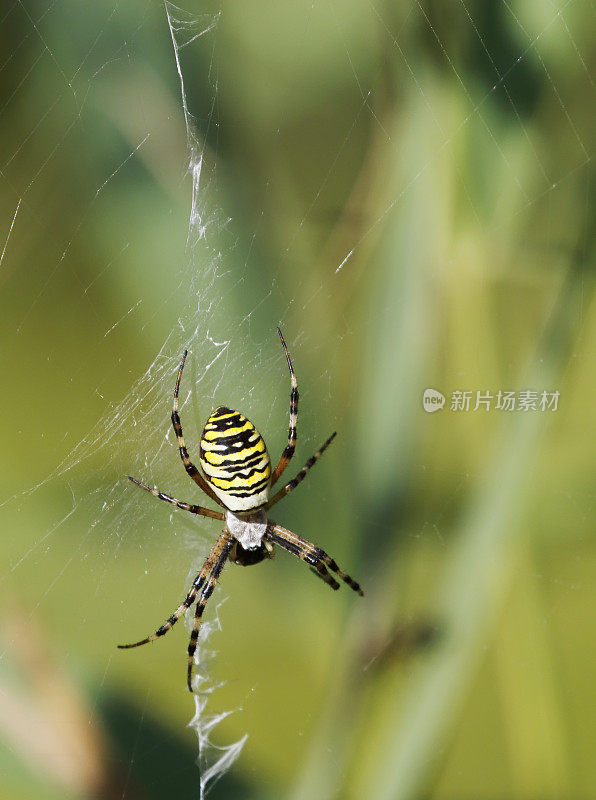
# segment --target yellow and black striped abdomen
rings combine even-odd
[[[249,511],[265,504],[269,497],[271,470],[270,459],[263,439],[253,424],[243,415],[224,406],[220,406],[211,414],[206,423],[200,440],[200,462],[206,479],[229,510],[236,512]]]

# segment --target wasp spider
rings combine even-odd
[[[318,547],[268,519],[267,511],[290,492],[301,482],[335,437],[335,431],[306,463],[296,476],[270,497],[270,490],[281,476],[294,454],[297,436],[298,388],[290,356],[280,328],[278,332],[285,354],[291,379],[289,435],[287,444],[273,473],[265,442],[253,424],[241,414],[224,406],[215,409],[206,422],[200,441],[200,463],[202,475],[191,461],[185,445],[178,409],[179,388],[187,352],[183,356],[176,380],[171,418],[183,464],[187,472],[209,498],[222,507],[223,512],[180,501],[131,477],[131,481],[156,497],[186,511],[225,522],[224,528],[195,579],[185,600],[155,633],[138,642],[119,646],[123,649],[144,645],[164,635],[193,603],[198,596],[194,624],[188,648],[187,685],[192,693],[192,668],[203,611],[227,560],[246,566],[256,564],[274,555],[273,545],[278,545],[304,560],[318,576],[335,591],[340,585],[328,570],[334,573],[358,594],[363,595],[360,585],[339,568],[334,559]]]

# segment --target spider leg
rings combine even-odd
[[[128,649],[143,645],[152,641],[164,635],[178,620],[183,614],[193,603],[199,590],[205,581],[207,561],[195,579],[189,592],[185,600],[160,628],[153,634],[144,639],[134,643],[123,645],[118,645],[118,649]]]
[[[359,584],[355,581],[346,573],[341,570],[333,558],[319,548],[319,556],[329,569],[339,576],[342,581],[347,584],[350,588],[361,596],[364,594]]]
[[[322,580],[326,583],[331,586],[332,590],[337,590],[340,588],[340,584],[332,577],[322,564],[319,564],[316,568],[311,565],[310,570],[316,577],[323,579]],[[323,570],[320,570],[322,566]]]
[[[202,569],[202,573],[207,576],[206,581],[203,585],[199,599],[197,603],[194,624],[191,634],[188,649],[187,685],[189,690],[192,694],[192,670],[202,615],[208,600],[212,593],[235,541],[228,531],[224,530],[213,547]]]
[[[311,456],[297,475],[277,492],[268,502],[265,507],[266,509],[270,508],[296,487],[306,476],[309,471],[316,462],[331,443],[336,435],[335,431],[325,442],[320,449]]]
[[[290,373],[291,386],[289,427],[288,442],[272,475],[271,482],[271,487],[275,484],[285,469],[294,454],[296,444],[297,432],[296,428],[297,424],[298,406],[299,396],[297,382],[288,350],[280,328],[278,326],[277,331],[281,340],[285,353]]]
[[[309,549],[295,542],[293,534],[291,540],[286,537],[281,537],[274,534],[268,537],[275,543],[281,546],[310,565],[310,569],[316,576],[320,578],[334,590],[340,589],[340,584],[330,575],[325,566]],[[304,545],[309,545],[305,541]]]
[[[178,411],[178,400],[179,388],[183,370],[188,351],[185,349],[179,369],[176,382],[173,401],[173,409],[171,417],[173,426],[177,439],[179,447],[181,459],[188,474],[210,498],[220,506],[225,507],[223,503],[213,491],[205,479],[190,459],[184,440],[180,417]]]
[[[167,502],[181,509],[192,513],[219,520],[225,519],[223,513],[200,506],[180,501],[168,495],[153,488],[128,475],[129,480],[159,499]]]
[[[268,528],[265,535],[269,540],[291,552],[316,569],[321,578],[333,588],[338,588],[337,582],[327,571],[326,566],[352,589],[362,596],[363,592],[359,584],[339,568],[334,559],[318,547],[279,525],[272,523]]]

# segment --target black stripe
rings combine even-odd
[[[210,426],[207,430],[217,432],[224,431],[229,428],[244,424],[248,421],[246,418],[242,418],[239,414],[234,415],[236,416],[223,419],[219,419],[209,418],[206,424]]]
[[[228,436],[221,436],[211,440],[205,439],[205,432],[204,430],[200,445],[202,451],[205,451],[211,445],[223,445],[227,450],[213,450],[224,455],[238,451],[230,445],[241,442],[244,447],[255,447],[262,438],[251,422],[251,427],[244,431]],[[250,437],[257,435],[253,442],[249,441]]]
[[[208,465],[217,469],[223,469],[229,467],[229,471],[235,473],[242,471],[256,465],[264,460],[267,460],[264,452],[260,452],[251,457],[243,460],[223,459],[219,464],[212,464],[206,457],[204,460]]]
[[[231,414],[233,413],[238,414],[238,412],[234,412],[234,410],[229,408],[225,406],[218,406],[214,411],[211,416],[217,416],[230,413]]]
[[[181,421],[179,415],[177,411],[173,411],[171,415],[173,426],[177,435],[182,435]]]
[[[239,488],[233,488],[224,491],[227,495],[239,498],[249,498],[259,494],[268,483],[270,478],[267,478],[248,490],[243,490]]]
[[[223,477],[221,475],[209,476],[208,471],[206,473],[212,480],[214,476],[216,479],[229,480],[231,481],[235,478],[240,476],[247,480],[256,474],[265,472],[266,467],[254,468],[246,471],[244,464],[238,469],[226,471]]]
[[[332,577],[322,564],[317,564],[316,567],[310,567],[310,569],[316,576],[320,578],[328,585],[333,589],[337,591],[340,587],[340,584]]]
[[[293,543],[271,532],[268,535],[272,541],[297,556],[302,560],[311,565],[320,571],[318,563],[319,559],[316,548],[313,552],[306,551],[302,546]]]
[[[277,544],[296,556],[301,557],[301,551],[299,547],[293,544],[271,532],[267,536],[276,544]]]
[[[215,583],[213,582],[205,589],[201,596],[202,601],[207,601],[211,595],[215,587]]]

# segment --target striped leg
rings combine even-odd
[[[196,650],[199,631],[202,615],[208,600],[212,593],[235,541],[225,529],[216,542],[203,567],[203,573],[208,575],[202,589],[196,608],[194,624],[188,647],[188,657],[187,680],[188,689],[192,694],[192,674],[194,655]]]
[[[304,479],[311,468],[316,462],[327,448],[336,436],[335,431],[325,442],[322,446],[306,463],[294,479],[289,482],[278,491],[268,502],[265,507],[267,510],[278,502],[290,492]]]
[[[340,570],[335,560],[319,548],[319,558],[327,565],[327,567],[341,578],[349,587],[363,597],[363,592],[359,584],[355,581],[346,573]]]
[[[358,583],[340,569],[333,558],[319,548],[279,525],[273,523],[267,530],[266,536],[269,540],[291,552],[316,569],[320,577],[333,588],[337,589],[339,585],[327,571],[326,566],[338,575],[348,586],[362,596],[363,592]]]
[[[331,586],[332,590],[337,590],[340,588],[340,584],[331,576],[322,563],[318,563],[317,567],[310,566],[310,571],[317,577],[322,579],[326,583]]]
[[[193,603],[199,590],[204,584],[206,573],[205,564],[195,579],[189,592],[185,600],[178,608],[168,619],[155,633],[144,639],[135,643],[123,645],[118,645],[118,649],[127,649],[143,645],[152,641],[162,636],[170,630],[183,614]]]
[[[164,493],[152,488],[132,477],[128,476],[129,480],[159,499],[167,502],[181,509],[192,513],[219,520],[224,520],[224,514],[204,507],[183,502]]]
[[[325,566],[320,560],[316,558],[312,552],[294,541],[294,538],[299,538],[292,535],[292,539],[268,531],[267,535],[270,540],[297,556],[302,560],[309,564],[312,572],[330,586],[334,590],[340,589],[340,584],[330,575]],[[278,525],[274,528],[277,532]]]
[[[173,409],[171,417],[173,426],[177,439],[179,447],[181,459],[188,474],[211,499],[219,505],[224,507],[223,503],[217,496],[192,462],[189,457],[185,444],[180,418],[178,411],[178,400],[179,388],[183,370],[188,351],[185,349],[179,369],[176,382],[173,403]]]
[[[298,404],[299,396],[297,382],[288,350],[280,328],[278,326],[277,331],[281,340],[285,353],[290,373],[291,386],[289,427],[288,442],[276,467],[272,475],[271,482],[271,487],[275,484],[285,469],[294,454],[297,436],[297,426]]]

